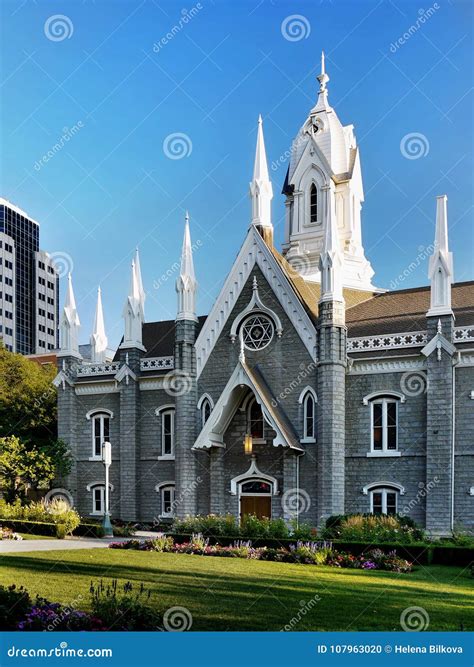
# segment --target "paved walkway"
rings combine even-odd
[[[131,538],[122,538],[124,537],[95,539],[91,538],[67,538],[62,540],[56,539],[13,540],[0,540],[0,553],[14,553],[38,551],[69,550],[97,548],[106,548],[110,542],[125,541],[136,538],[143,539],[155,537],[157,533],[146,531],[139,531]]]

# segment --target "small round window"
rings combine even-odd
[[[271,341],[273,337],[274,329],[272,321],[264,315],[252,315],[245,320],[242,326],[242,334],[245,347],[251,350],[260,350],[266,347]]]

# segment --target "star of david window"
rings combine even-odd
[[[252,315],[245,320],[242,326],[242,332],[243,342],[246,348],[250,350],[260,350],[265,348],[272,340],[274,332],[274,327],[272,321],[264,315]]]

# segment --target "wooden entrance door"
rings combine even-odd
[[[255,515],[259,518],[268,517],[266,518],[271,518],[271,496],[241,496],[240,500],[241,502],[241,509],[240,516],[241,520],[245,516],[250,514]]]

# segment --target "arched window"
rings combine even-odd
[[[304,414],[304,439],[315,439],[315,403],[312,394],[308,392],[305,397],[303,402]]]
[[[262,409],[254,397],[253,396],[247,407],[247,425],[248,433],[250,433],[254,439],[265,439],[265,430],[264,419]]]
[[[87,418],[91,420],[92,430],[92,454],[91,458],[96,459],[102,459],[102,446],[104,442],[109,440],[110,434],[110,420],[113,415],[108,411],[101,411],[97,410],[96,412],[88,413]]]
[[[392,515],[397,513],[398,497],[399,493],[397,489],[390,487],[378,487],[372,489],[370,492],[370,511],[374,514],[385,514]]]
[[[174,457],[174,417],[175,413],[174,409],[168,409],[161,412],[161,457],[172,458]]]
[[[201,396],[198,402],[197,407],[200,412],[201,418],[201,428],[203,428],[209,418],[211,413],[214,406],[211,397],[206,393]]]
[[[318,194],[316,185],[312,182],[310,189],[310,223],[315,225],[318,221]]]
[[[371,443],[371,450],[374,452],[397,452],[398,411],[398,401],[392,397],[375,398],[371,403],[372,434]]]
[[[306,387],[301,393],[299,397],[299,402],[302,406],[303,433],[302,442],[312,443],[316,442],[317,436],[317,422],[316,407],[317,399],[316,394],[311,387]]]
[[[88,491],[92,493],[92,508],[91,515],[103,515],[105,511],[105,484],[101,482],[93,482],[86,487]],[[114,488],[112,484],[109,484],[109,492],[113,491]]]

